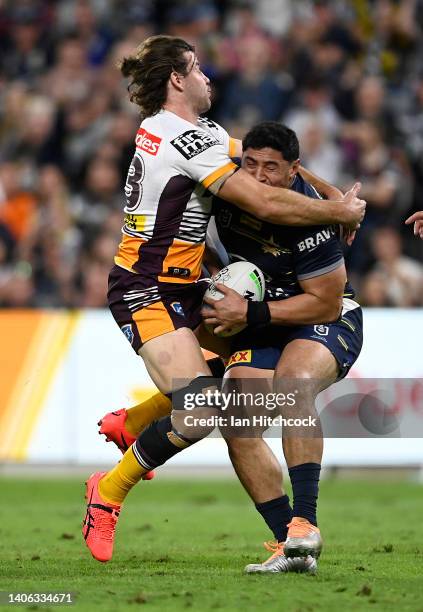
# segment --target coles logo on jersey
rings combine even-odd
[[[150,154],[156,156],[162,139],[148,132],[142,128],[140,128],[137,133],[135,140],[137,148]]]
[[[213,146],[220,143],[212,136],[200,130],[188,130],[176,138],[171,141],[171,144],[188,160],[198,155]]]

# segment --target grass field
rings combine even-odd
[[[280,610],[295,611],[404,610],[423,611],[423,489],[419,484],[369,481],[324,481],[321,486],[320,523],[326,545],[316,577],[299,575],[246,576],[241,572],[246,563],[264,559],[266,554],[260,543],[271,536],[235,480],[173,480],[164,478],[140,485],[128,499],[119,523],[114,560],[107,565],[94,561],[83,543],[80,531],[83,509],[81,481],[71,478],[30,480],[2,478],[0,482],[0,590],[33,592],[52,591],[78,593],[74,609],[80,611],[161,610]],[[59,606],[33,605],[32,610],[55,609]]]

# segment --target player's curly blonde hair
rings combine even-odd
[[[163,106],[166,100],[167,92],[167,84],[173,70],[185,76],[188,72],[187,65],[187,59],[184,55],[185,52],[195,51],[194,47],[181,38],[164,35],[150,36],[138,47],[134,55],[125,58],[120,62],[119,67],[124,77],[131,77],[132,81],[127,88],[130,93],[130,100],[140,107],[142,117],[145,118],[156,114]]]

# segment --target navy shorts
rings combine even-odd
[[[336,322],[324,324],[293,326],[282,326],[272,325],[254,330],[248,328],[233,337],[231,345],[231,357],[228,362],[226,369],[236,366],[245,366],[260,369],[275,369],[283,351],[290,342],[297,339],[303,339],[317,342],[326,346],[334,356],[339,366],[339,379],[344,378],[360,354],[363,341],[363,323],[361,307],[346,311]]]

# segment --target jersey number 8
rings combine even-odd
[[[125,187],[125,192],[127,203],[127,213],[137,209],[141,201],[143,193],[143,188],[142,183],[145,176],[145,164],[143,159],[139,153],[135,153],[128,171]]]

